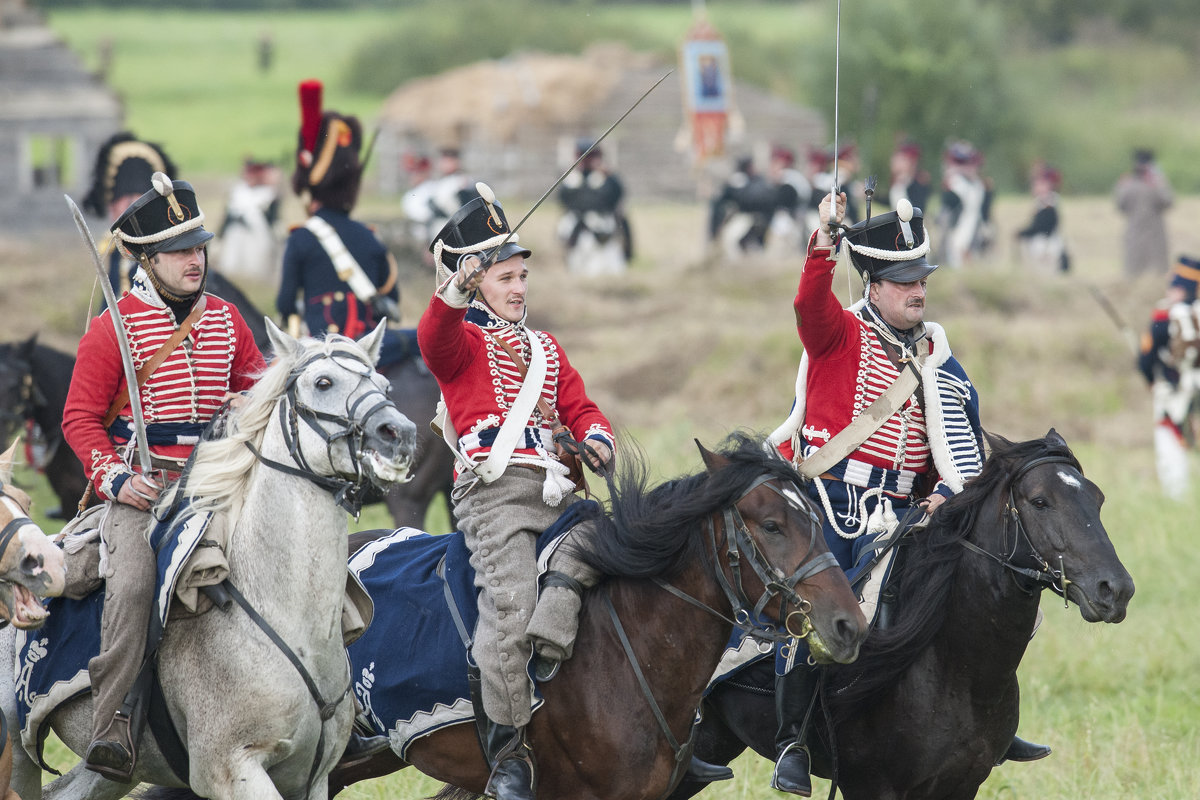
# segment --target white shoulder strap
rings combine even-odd
[[[305,223],[304,227],[314,234],[332,262],[339,278],[347,283],[358,298],[365,303],[377,294],[377,288],[348,250],[332,226],[325,220],[313,214]]]
[[[547,371],[547,362],[544,350],[536,331],[529,330],[528,337],[530,348],[530,361],[527,373],[521,388],[501,427],[487,459],[474,470],[487,484],[495,481],[504,471],[518,442],[523,438],[525,429],[540,396]]]

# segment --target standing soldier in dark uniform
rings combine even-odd
[[[890,169],[891,175],[888,196],[889,205],[895,210],[902,199],[907,199],[912,206],[928,212],[930,198],[932,194],[932,177],[928,171],[920,168],[921,148],[917,143],[907,140],[897,145],[890,159]]]
[[[84,209],[112,225],[136,199],[142,196],[150,184],[151,177],[156,171],[177,177],[177,167],[159,145],[137,139],[132,132],[124,131],[114,135],[102,145],[93,168],[92,185],[81,203]],[[130,289],[138,265],[136,260],[123,258],[119,248],[113,247],[109,253],[109,279],[117,298]]]
[[[1200,281],[1200,260],[1180,256],[1164,297],[1153,310],[1148,331],[1143,335],[1137,365],[1151,390],[1154,421],[1154,441],[1157,473],[1163,494],[1174,500],[1184,500],[1190,490],[1188,451],[1194,444],[1194,416],[1197,395],[1200,391],[1200,329],[1195,302]]]
[[[277,311],[295,334],[302,318],[311,336],[338,333],[356,339],[372,331],[383,318],[399,322],[397,268],[388,251],[369,228],[349,217],[356,202],[362,174],[362,128],[357,118],[321,109],[322,84],[312,79],[299,85],[302,120],[292,184],[297,195],[309,194],[307,222],[290,233],[285,248],[282,279],[276,302]],[[390,335],[385,340],[379,366],[396,359],[388,353],[398,345]],[[303,316],[297,314],[297,295],[302,293]]]
[[[624,271],[627,262],[632,256],[632,238],[629,224],[622,208],[624,189],[621,180],[606,167],[600,147],[593,147],[590,139],[582,139],[577,142],[575,154],[577,158],[587,152],[587,157],[566,177],[559,191],[559,199],[566,211],[558,227],[559,238],[565,243],[567,267],[570,271],[587,274],[616,274]]]
[[[769,226],[780,205],[780,193],[777,187],[755,169],[752,157],[746,156],[736,161],[736,168],[710,205],[709,236],[711,241],[720,240],[725,254],[732,259],[750,250],[761,250],[764,246]],[[794,209],[795,192],[791,196]]]

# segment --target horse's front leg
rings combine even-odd
[[[261,761],[262,752],[246,751],[226,761],[199,764],[193,754],[192,763],[191,786],[195,793],[211,800],[284,800]],[[319,800],[325,800],[325,786],[322,780]]]

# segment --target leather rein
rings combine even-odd
[[[20,529],[28,525],[37,526],[28,515],[28,510],[22,507],[18,501],[7,492],[7,485],[4,481],[0,481],[0,506],[4,507],[9,513],[11,518],[0,531],[0,558],[6,552],[9,545]],[[19,513],[13,511],[9,504],[16,507]]]
[[[246,445],[261,464],[287,474],[302,477],[332,492],[336,503],[357,518],[369,487],[370,476],[360,464],[367,423],[379,411],[395,404],[377,386],[347,404],[346,415],[332,414],[308,407],[297,398],[297,379],[313,362],[327,358],[338,359],[327,351],[315,354],[294,367],[289,373],[284,400],[278,403],[280,425],[290,455],[297,467],[266,458],[247,440]],[[222,586],[247,615],[279,649],[298,672],[317,707],[321,725],[314,757],[307,783],[307,790],[311,792],[322,758],[325,740],[325,724],[352,690],[353,677],[349,675],[346,688],[331,701],[325,699],[316,682],[298,656],[227,578]],[[315,472],[301,450],[299,436],[299,421],[305,422],[325,443],[327,459],[333,464],[332,448],[342,440],[346,440],[354,467],[353,478],[321,475]],[[357,386],[374,373],[374,367],[349,353],[343,353],[348,359],[368,367],[366,372],[344,367],[360,374]],[[322,422],[334,422],[338,429],[332,434],[322,426]],[[362,414],[361,408],[376,395],[381,397]]]
[[[1033,595],[1048,587],[1066,601],[1066,591],[1072,582],[1066,577],[1062,554],[1058,554],[1059,568],[1055,570],[1034,546],[1021,519],[1015,497],[1015,488],[1022,478],[1032,470],[1046,464],[1063,464],[1079,469],[1079,464],[1075,459],[1062,455],[1049,455],[1031,459],[1015,471],[1008,481],[1008,497],[1003,513],[1003,542],[1007,545],[1012,530],[1011,543],[1007,553],[997,555],[964,539],[960,542],[967,550],[987,557],[1011,572],[1018,588],[1027,595]],[[1035,567],[1021,567],[1014,562],[1023,543],[1026,556],[1036,561]],[[1020,578],[1026,578],[1034,583],[1032,588],[1022,584]]]
[[[357,519],[369,488],[370,476],[360,464],[367,423],[378,412],[394,404],[378,386],[348,404],[344,415],[331,414],[309,407],[298,400],[296,383],[300,375],[314,362],[328,358],[338,359],[326,353],[317,353],[291,369],[286,385],[286,399],[278,404],[279,422],[290,455],[297,467],[267,458],[250,442],[245,442],[258,461],[269,467],[285,473],[305,478],[333,493],[335,502]],[[351,476],[330,476],[317,474],[299,446],[299,424],[301,420],[326,443],[326,455],[332,465],[334,446],[345,439],[352,458],[353,472]],[[359,383],[368,379],[375,369],[367,364],[369,372],[360,374]],[[364,414],[361,407],[376,396],[380,397]],[[331,434],[321,422],[335,423],[337,431]],[[366,363],[348,353],[343,354],[360,365]]]
[[[733,578],[731,583],[722,569],[706,557],[714,575],[733,609],[733,619],[658,577],[653,579],[655,583],[673,595],[762,641],[784,641],[793,637],[805,639],[813,629],[810,618],[811,604],[799,595],[796,588],[801,581],[837,565],[836,557],[829,551],[809,560],[821,531],[821,521],[815,511],[808,509],[810,542],[808,551],[800,566],[788,577],[768,561],[755,543],[736,504],[761,485],[780,495],[795,508],[795,503],[786,493],[772,484],[776,477],[765,473],[757,478],[736,501],[721,512],[726,544],[725,561]],[[620,642],[650,709],[674,755],[675,762],[669,786],[675,786],[687,766],[687,757],[691,752],[696,726],[692,727],[688,738],[682,745],[674,736],[643,672],[609,594],[606,590],[603,599]],[[778,594],[784,605],[793,604],[798,609],[785,617],[782,634],[773,625],[762,622],[762,610]],[[743,561],[749,565],[764,586],[764,594],[754,605],[745,593],[741,572]],[[713,554],[718,552],[716,526],[711,516],[706,525]],[[788,633],[791,618],[797,613],[803,618],[801,633]]]

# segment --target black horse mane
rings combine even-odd
[[[604,575],[629,578],[670,577],[700,555],[704,538],[700,535],[710,514],[734,504],[755,480],[764,474],[798,484],[801,479],[789,463],[764,450],[761,440],[736,432],[724,442],[720,453],[730,461],[728,466],[712,472],[705,471],[648,488],[648,473],[643,455],[623,446],[617,477],[609,480],[611,513],[606,517],[600,517],[598,534],[578,550],[579,557]]]
[[[895,617],[890,627],[874,630],[864,643],[855,662],[835,669],[828,695],[834,708],[848,713],[853,707],[871,700],[878,694],[893,685],[902,673],[910,667],[944,624],[950,591],[965,549],[960,543],[981,520],[981,515],[997,512],[996,504],[985,503],[994,492],[1004,489],[1014,473],[1021,465],[1041,456],[1061,456],[1080,466],[1071,451],[1057,434],[1016,444],[996,435],[988,435],[991,452],[980,474],[967,481],[962,492],[950,498],[940,507],[927,528],[917,532],[909,545],[900,571]]]

